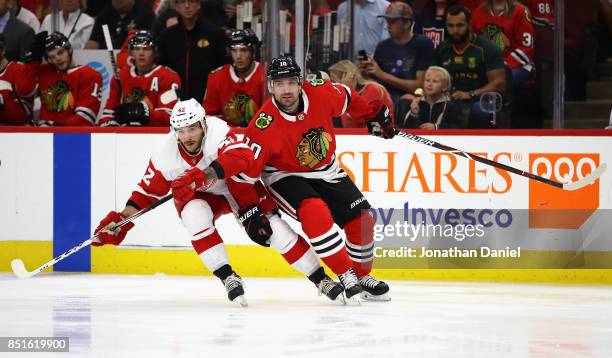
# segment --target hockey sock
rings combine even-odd
[[[194,239],[191,242],[196,252],[200,257],[204,264],[210,271],[214,272],[224,265],[228,265],[229,262],[224,244],[220,236],[214,227],[202,231],[193,235]],[[197,236],[200,239],[195,239]]]
[[[302,201],[297,211],[298,217],[301,223],[302,229],[309,238],[312,246],[319,257],[334,273],[339,274],[344,273],[353,266],[348,256],[344,242],[338,231],[333,225],[333,220],[328,207],[320,198],[309,198]]]
[[[373,254],[374,245],[373,238],[374,221],[369,211],[363,211],[361,215],[348,222],[343,228],[347,237],[347,251],[349,256],[353,263],[353,268],[357,276],[361,277],[370,273],[372,268]]]

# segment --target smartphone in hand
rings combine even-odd
[[[357,59],[361,61],[368,61],[368,57],[367,52],[363,49],[362,49],[358,51],[358,54]]]

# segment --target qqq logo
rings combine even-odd
[[[599,206],[599,180],[581,189],[574,191],[567,191],[533,180],[529,180],[529,228],[554,228],[577,229],[586,221]],[[537,175],[563,183],[573,182],[583,178],[595,170],[599,165],[599,154],[587,153],[531,153],[529,157],[530,171]]]

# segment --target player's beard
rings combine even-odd
[[[275,98],[278,105],[280,109],[287,113],[291,114],[296,113],[299,106],[299,100],[301,93],[300,93],[295,97],[290,93],[286,94],[281,94],[280,99]]]

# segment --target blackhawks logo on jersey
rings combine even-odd
[[[64,80],[59,80],[53,85],[48,87],[41,92],[41,98],[42,104],[46,110],[50,112],[54,111],[57,112],[61,112],[65,110],[72,110],[75,105],[75,101],[68,84]]]
[[[312,128],[302,135],[302,139],[298,144],[296,151],[296,158],[301,166],[307,166],[310,168],[314,168],[322,161],[323,161],[329,152],[330,144],[333,140],[332,135],[325,131],[321,126],[320,128]]]
[[[488,24],[481,30],[481,34],[491,41],[503,52],[506,48],[510,46],[510,40],[503,31],[503,28],[495,24]]]
[[[147,96],[145,91],[141,88],[137,87],[135,87],[131,89],[131,90],[124,98],[123,104],[124,103],[132,103],[143,102],[148,106],[150,111],[154,107],[150,100]]]
[[[259,115],[255,120],[255,126],[261,130],[264,130],[269,127],[272,121],[273,121],[273,117],[270,115],[268,115],[264,112],[263,112],[259,114]]]
[[[228,123],[233,126],[237,126],[246,127],[253,117],[259,108],[257,104],[249,95],[242,93],[237,93],[227,102],[223,110],[224,116]]]

